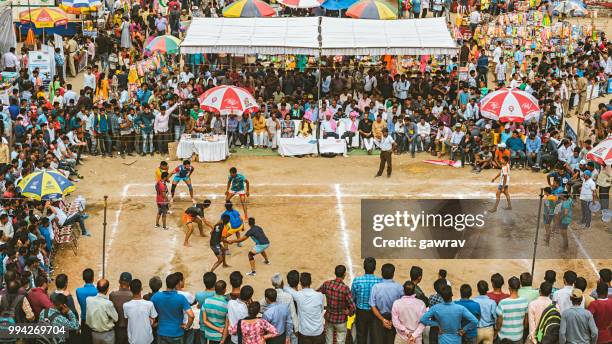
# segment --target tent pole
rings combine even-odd
[[[536,258],[537,249],[540,224],[541,217],[542,203],[544,196],[543,189],[540,189],[539,200],[539,201],[536,230],[534,242],[532,261],[531,272],[531,276],[535,275],[534,274]]]
[[[320,115],[322,105],[321,98],[321,88],[322,84],[321,83],[322,79],[321,70],[322,46],[322,18],[323,17],[319,16],[318,34],[318,38],[319,48],[318,55],[317,78],[317,120],[316,131],[315,135],[317,147],[317,155],[320,155],[320,144],[319,146],[320,133],[321,113]]]

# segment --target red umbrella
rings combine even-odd
[[[530,94],[524,91],[518,89],[504,88],[491,93],[484,97],[480,102],[480,111],[484,117],[494,120],[498,120],[502,122],[525,122],[530,120],[540,113],[540,110],[537,99]]]
[[[612,110],[610,110],[606,112],[601,116],[602,120],[606,121],[610,121],[608,120],[612,119]]]
[[[593,148],[587,153],[587,159],[594,161],[601,165],[612,165],[612,137],[608,137]]]
[[[201,108],[207,111],[211,111],[218,112],[222,114],[241,114],[245,112],[251,112],[258,111],[258,105],[254,97],[246,90],[240,87],[223,85],[212,88],[202,94],[199,98]]]

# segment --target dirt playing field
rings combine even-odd
[[[208,221],[216,221],[222,212],[224,191],[229,168],[235,166],[252,182],[249,214],[263,227],[271,241],[269,252],[272,265],[263,265],[261,257],[257,257],[257,277],[245,277],[245,283],[254,286],[259,297],[269,285],[269,277],[276,272],[285,273],[292,269],[312,272],[315,286],[332,277],[335,264],[346,264],[352,277],[361,274],[360,239],[360,200],[370,198],[477,198],[494,197],[495,185],[490,183],[495,171],[486,171],[477,175],[469,172],[469,168],[461,169],[428,165],[420,161],[429,157],[422,155],[413,160],[408,156],[394,157],[394,172],[392,178],[373,178],[379,161],[377,156],[357,156],[332,158],[230,157],[228,161],[210,164],[196,163],[193,179],[197,201],[210,198],[214,205],[205,213]],[[107,276],[115,288],[120,273],[127,270],[146,284],[154,274],[164,278],[169,272],[180,271],[186,275],[188,291],[202,290],[202,274],[209,270],[215,259],[208,245],[208,237],[200,237],[196,232],[191,240],[192,247],[183,247],[184,227],[180,223],[182,213],[190,204],[186,186],[182,183],[177,190],[178,196],[169,216],[169,232],[154,228],[156,209],[154,194],[154,171],[160,160],[156,158],[88,158],[81,170],[86,179],[78,183],[76,195],[84,195],[90,217],[86,223],[93,237],[79,239],[78,257],[70,249],[60,252],[55,273],[68,273],[72,290],[81,285],[81,271],[89,266],[98,274],[102,274],[103,196],[108,194],[107,233]],[[423,289],[430,293],[439,268],[447,269],[454,288],[467,281],[473,285],[480,279],[488,280],[492,273],[499,272],[508,277],[530,270],[530,259],[514,260],[394,260],[398,270],[397,280],[406,281],[411,266],[417,264],[425,269]],[[569,267],[592,283],[596,280],[596,269],[610,265],[612,260],[581,259],[577,260],[538,260],[535,281],[541,281],[545,269],[555,269],[560,273]],[[516,197],[535,198],[545,183],[545,175],[516,170],[512,172],[512,192]],[[239,270],[245,274],[249,271],[247,253],[253,244],[249,239],[242,248],[232,247],[228,262],[232,267],[217,270],[219,277],[227,280],[230,271]],[[599,229],[598,236],[609,239],[600,248],[610,247],[610,234]],[[531,253],[533,240],[523,240],[520,246]],[[577,252],[576,241],[570,237],[570,251]],[[560,239],[556,236],[551,245],[559,245]],[[170,161],[171,169],[178,165],[179,161]]]

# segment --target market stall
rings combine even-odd
[[[224,135],[184,135],[179,142],[178,141],[176,154],[179,159],[191,159],[194,153],[198,156],[198,161],[203,162],[216,162],[225,160],[229,155],[229,151],[227,143],[227,137]]]

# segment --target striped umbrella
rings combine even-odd
[[[594,161],[601,165],[612,165],[612,136],[610,136],[591,149],[586,156],[587,159]]]
[[[78,14],[96,11],[102,4],[100,0],[62,0],[59,6],[68,13]]]
[[[152,53],[158,51],[164,53],[170,54],[174,54],[178,53],[179,49],[180,41],[177,37],[170,35],[161,35],[163,36],[158,36],[153,39],[146,45],[145,50]]]
[[[358,19],[380,19],[384,20],[397,19],[397,9],[385,1],[377,0],[362,0],[355,3],[349,7],[346,13],[347,16]]]
[[[62,10],[58,8],[51,8],[41,7],[20,12],[19,17],[20,22],[25,23],[31,23],[37,28],[51,28],[62,25],[67,25],[68,21],[66,13]]]
[[[538,100],[530,94],[515,88],[504,88],[490,93],[480,100],[480,112],[485,117],[494,120],[498,120],[502,122],[528,122],[540,113],[540,108],[538,104]]]
[[[37,200],[45,200],[60,199],[72,192],[76,189],[73,183],[69,181],[66,177],[57,171],[49,170],[50,171],[44,170],[29,174],[21,180],[17,186],[23,196],[29,198]]]
[[[223,9],[223,16],[228,18],[249,17],[270,17],[276,14],[275,10],[268,4],[260,0],[239,0],[230,4]]]
[[[258,106],[256,101],[252,95],[246,90],[240,87],[223,85],[212,88],[202,94],[199,98],[201,108],[207,111],[212,111],[217,112],[223,115],[234,114],[241,114],[245,112],[252,112],[258,110]]]
[[[316,0],[279,0],[279,3],[288,7],[293,8],[312,8],[321,6],[322,1]]]

